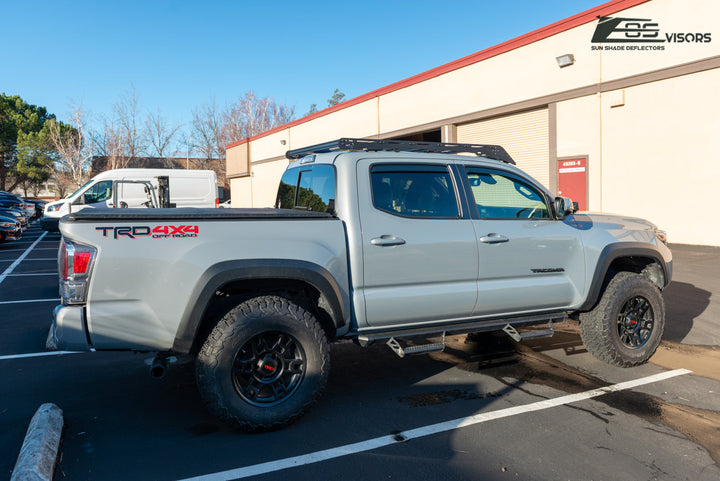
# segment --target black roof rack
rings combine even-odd
[[[473,153],[478,156],[497,160],[514,165],[514,161],[501,145],[470,144],[393,140],[385,139],[381,140],[367,139],[341,138],[337,140],[302,148],[287,151],[286,157],[293,160],[298,159],[306,155],[317,153],[324,153],[348,150],[381,151],[440,153]]]

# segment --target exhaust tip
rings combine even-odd
[[[150,369],[150,374],[153,379],[162,379],[166,376],[167,368],[166,363],[162,362],[154,362]]]

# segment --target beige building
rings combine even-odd
[[[616,0],[498,45],[342,103],[254,137],[227,145],[227,176],[230,180],[233,207],[265,207],[273,205],[278,182],[288,162],[283,155],[287,150],[345,137],[387,138],[503,145],[520,167],[545,184],[552,192],[570,196],[586,209],[648,218],[668,232],[670,242],[720,246],[720,214],[717,199],[720,188],[720,3],[716,0]]]

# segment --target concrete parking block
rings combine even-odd
[[[10,481],[51,481],[53,477],[64,423],[62,410],[54,404],[47,403],[40,406],[31,421],[28,429]]]

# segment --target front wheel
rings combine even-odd
[[[329,348],[324,331],[312,314],[286,299],[275,296],[264,296],[245,301],[232,310],[215,326],[199,352],[196,365],[196,379],[201,394],[211,413],[245,431],[264,431],[283,427],[303,415],[315,402],[326,385],[329,368]]]
[[[661,341],[665,323],[665,306],[661,292],[649,279],[639,274],[627,272],[620,272],[614,276],[607,286],[599,302],[593,310],[580,315],[580,333],[587,350],[597,358],[614,365],[622,367],[630,367],[645,363],[655,352]]]

